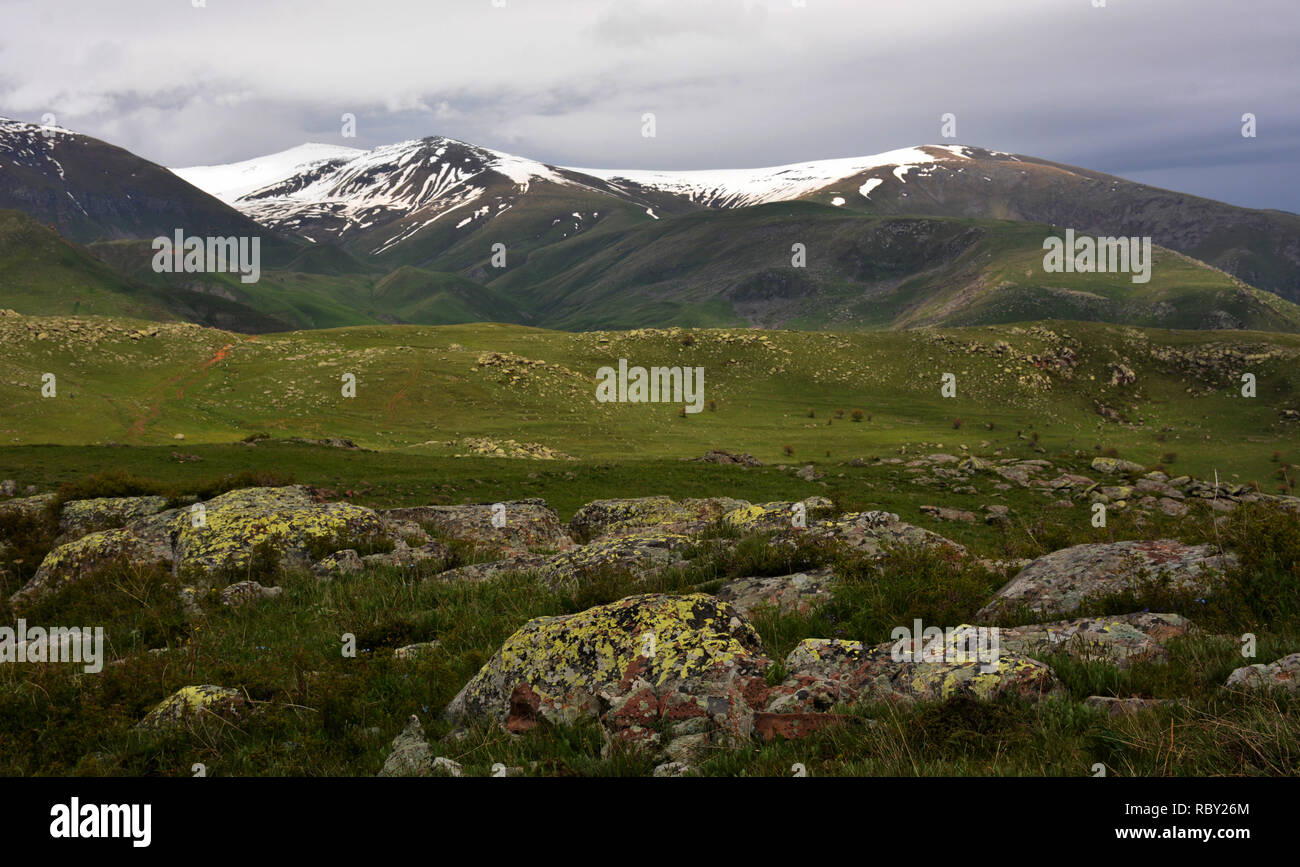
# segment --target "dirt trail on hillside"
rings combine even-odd
[[[151,402],[143,414],[132,423],[126,435],[127,441],[136,442],[142,437],[147,426],[160,416],[168,389],[186,381],[199,381],[205,377],[213,366],[229,358],[231,349],[237,344],[232,342],[224,345],[194,371],[183,372],[164,382],[159,389],[159,396]],[[177,386],[174,400],[182,400],[185,393],[185,384]],[[244,341],[255,341],[257,336],[247,336]]]

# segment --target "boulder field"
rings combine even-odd
[[[838,514],[825,498],[756,504],[725,497],[685,500],[654,497],[588,502],[567,524],[541,499],[472,505],[373,509],[344,502],[325,502],[308,486],[238,489],[201,502],[174,503],[160,497],[111,498],[65,502],[58,513],[58,538],[31,580],[10,598],[16,612],[76,582],[93,581],[107,567],[126,561],[169,570],[184,593],[217,592],[225,605],[278,604],[278,589],[235,577],[255,562],[312,572],[323,582],[376,567],[417,568],[419,580],[476,581],[522,572],[557,587],[576,582],[592,568],[626,572],[629,596],[576,613],[530,620],[509,637],[446,707],[443,714],[457,725],[490,724],[512,733],[588,718],[599,722],[609,748],[652,749],[663,775],[687,773],[711,751],[779,738],[797,738],[827,726],[871,724],[842,710],[866,702],[913,703],[965,696],[979,701],[1009,694],[1036,701],[1063,693],[1061,681],[1039,657],[1062,654],[1119,667],[1167,658],[1166,643],[1196,630],[1179,615],[1151,612],[1069,619],[1089,597],[1118,592],[1147,577],[1166,577],[1173,586],[1209,593],[1236,562],[1233,555],[1168,539],[1085,544],[1050,553],[1024,564],[972,619],[949,629],[948,646],[974,648],[990,623],[1041,614],[1041,621],[999,630],[998,652],[992,661],[967,654],[926,656],[919,640],[873,645],[828,638],[805,639],[780,661],[768,656],[749,617],[762,606],[805,615],[833,596],[837,581],[833,565],[787,575],[737,578],[711,593],[667,594],[637,591],[638,580],[684,563],[689,548],[735,545],[735,533],[766,532],[773,546],[809,542],[873,561],[895,546],[923,546],[956,563],[970,556],[963,546],[884,511]],[[198,713],[239,711],[244,699],[230,688],[208,684],[185,689],[158,706],[141,725],[149,729],[178,723]],[[414,717],[397,740],[384,776],[459,774],[459,767],[436,756]],[[1300,654],[1232,672],[1227,689],[1297,688]],[[1138,712],[1157,703],[1097,696],[1092,704],[1114,714]],[[0,509],[46,510],[51,497],[0,501]],[[460,566],[452,551],[472,551],[479,562]],[[437,642],[419,646],[400,658],[438,652]],[[1098,463],[1101,472],[1136,472],[1132,468]],[[970,473],[989,469],[967,458]],[[1196,487],[1174,480],[1171,490]]]

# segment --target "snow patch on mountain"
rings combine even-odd
[[[307,143],[284,151],[231,164],[179,168],[170,170],[192,185],[232,205],[242,197],[268,186],[280,183],[293,176],[327,163],[346,161],[365,153],[362,149],[322,143]]]
[[[909,171],[947,159],[971,159],[967,149],[957,146],[922,146],[901,149],[864,157],[833,159],[752,169],[685,171],[681,172],[576,168],[570,170],[603,179],[615,187],[632,192],[637,188],[655,190],[685,197],[696,204],[718,208],[741,207],[795,199],[814,193],[839,180],[882,168],[892,168],[895,176],[902,182]],[[944,151],[943,156],[931,152]]]

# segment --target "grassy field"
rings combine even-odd
[[[1300,408],[1300,337],[1252,332],[1171,332],[1074,323],[855,334],[726,330],[567,333],[500,325],[355,328],[248,337],[185,324],[0,317],[0,444],[119,444],[143,446],[233,443],[251,435],[348,439],[365,448],[427,458],[473,453],[468,438],[538,444],[584,461],[698,457],[711,447],[749,453],[767,463],[840,461],[910,450],[1015,454],[1029,438],[1047,453],[1090,454],[1110,449],[1145,464],[1168,463],[1174,470],[1210,477],[1213,471],[1266,482],[1275,471],[1274,451],[1289,452],[1299,427],[1282,413]],[[689,415],[674,403],[597,403],[596,371],[622,358],[631,364],[703,367],[705,411]],[[1256,376],[1257,397],[1241,397],[1242,373]],[[41,397],[42,376],[56,376],[57,397]],[[955,376],[956,397],[941,396],[943,374]],[[343,397],[344,375],[356,376],[356,397]]]

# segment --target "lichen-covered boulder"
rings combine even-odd
[[[142,496],[138,497],[102,498],[71,501],[64,504],[60,513],[60,542],[71,541],[96,531],[123,527],[135,521],[165,511],[167,507],[167,499],[160,496]]]
[[[881,557],[889,548],[920,547],[929,548],[955,560],[967,556],[964,547],[935,533],[901,521],[897,514],[879,511],[849,513],[836,518],[808,522],[807,528],[789,529],[775,537],[775,541],[811,540],[834,544],[867,557]]]
[[[569,526],[572,537],[580,541],[587,541],[608,535],[650,528],[670,532],[683,532],[699,528],[737,509],[749,505],[746,501],[725,497],[721,497],[675,501],[665,495],[629,499],[611,499],[594,501],[583,506],[576,512]]]
[[[414,548],[399,538],[391,551],[372,554],[359,558],[365,566],[382,566],[404,568],[433,564],[433,568],[440,571],[451,556],[449,549],[442,543],[434,539]]]
[[[1280,689],[1300,693],[1300,653],[1294,653],[1268,664],[1257,664],[1236,669],[1230,675],[1225,684],[1226,688],[1247,690]]]
[[[175,561],[177,570],[237,570],[246,568],[260,547],[270,548],[282,565],[309,566],[316,558],[312,556],[322,545],[328,550],[330,543],[353,539],[372,540],[384,537],[385,526],[378,514],[370,509],[348,503],[317,503],[303,485],[277,488],[255,488],[236,490],[218,496],[204,503],[203,520],[196,525],[188,510],[174,519],[172,527],[176,534]],[[351,546],[338,543],[333,551]]]
[[[1166,661],[1168,657],[1167,642],[1193,631],[1193,624],[1182,616],[1170,613],[1140,612],[1126,615],[1086,618],[999,629],[1000,648],[1035,658],[1041,654],[1058,653],[1088,661],[1103,661],[1122,668],[1136,661]]]
[[[559,723],[602,714],[600,694],[623,689],[622,702],[610,712],[632,726],[642,712],[646,721],[660,717],[667,693],[683,688],[683,695],[700,696],[701,716],[726,710],[728,687],[742,675],[756,678],[762,685],[762,672],[770,662],[762,654],[758,634],[728,604],[707,595],[672,596],[652,594],[636,596],[567,616],[535,618],[514,633],[450,703],[445,712],[453,720],[489,719],[518,731],[542,718]],[[627,690],[637,678],[644,683],[644,690]]]
[[[1099,457],[1092,459],[1091,468],[1096,471],[1107,474],[1116,474],[1139,475],[1143,474],[1147,471],[1142,465],[1129,461],[1116,458],[1104,457]]]
[[[356,549],[345,549],[326,556],[312,566],[312,571],[319,580],[328,581],[335,577],[359,572],[364,569],[364,564]]]
[[[143,719],[137,724],[137,728],[144,730],[162,730],[191,724],[209,715],[237,715],[246,704],[242,694],[238,690],[212,685],[201,685],[182,688],[159,704]]]
[[[266,558],[274,565],[307,567],[324,552],[347,548],[352,540],[364,542],[386,539],[384,522],[374,510],[346,503],[316,503],[305,486],[232,490],[199,505],[200,509],[173,509],[135,520],[125,527],[95,532],[54,548],[47,555],[32,580],[13,597],[21,603],[92,574],[115,561],[124,559],[137,564],[163,563],[176,575],[198,585],[211,584],[210,576],[243,572],[258,558]]]
[[[951,656],[941,654],[933,661],[918,661],[908,654],[925,649],[920,642],[904,642],[903,653],[897,654],[899,643],[889,642],[869,648],[856,641],[806,639],[790,653],[785,662],[786,670],[796,674],[838,681],[853,690],[860,701],[934,701],[962,695],[980,699],[990,699],[1005,694],[1015,694],[1034,700],[1061,692],[1063,688],[1050,667],[1038,661],[1001,648],[995,658],[982,661],[972,652]],[[976,627],[957,626],[958,634],[970,634]]]
[[[726,523],[745,532],[789,530],[796,526],[796,520],[801,520],[806,526],[833,508],[833,502],[824,497],[816,496],[799,501],[778,501],[759,504],[746,504],[727,513],[723,518]]]
[[[58,497],[51,493],[7,500],[0,503],[0,515],[17,514],[27,517],[39,517]]]
[[[739,613],[748,617],[759,605],[769,605],[781,613],[807,613],[828,600],[835,579],[832,570],[828,567],[782,576],[766,576],[742,578],[725,583],[715,594],[718,598],[730,603]]]
[[[541,498],[490,504],[449,506],[424,506],[384,510],[379,513],[388,521],[414,522],[446,538],[497,551],[506,556],[540,550],[561,551],[570,548],[574,544],[554,510]]]
[[[130,529],[121,528],[96,532],[56,547],[48,553],[30,581],[9,598],[14,608],[20,608],[117,562],[136,564],[143,567],[156,566],[172,567],[173,555],[168,535],[157,532],[135,532]]]
[[[1073,611],[1089,596],[1116,593],[1135,586],[1144,579],[1167,578],[1174,587],[1202,593],[1207,592],[1216,584],[1224,569],[1236,561],[1235,555],[1220,556],[1208,545],[1189,546],[1170,540],[1084,544],[1057,551],[1034,560],[1003,588],[976,615],[977,621],[986,622],[1021,606],[1048,613]]]

